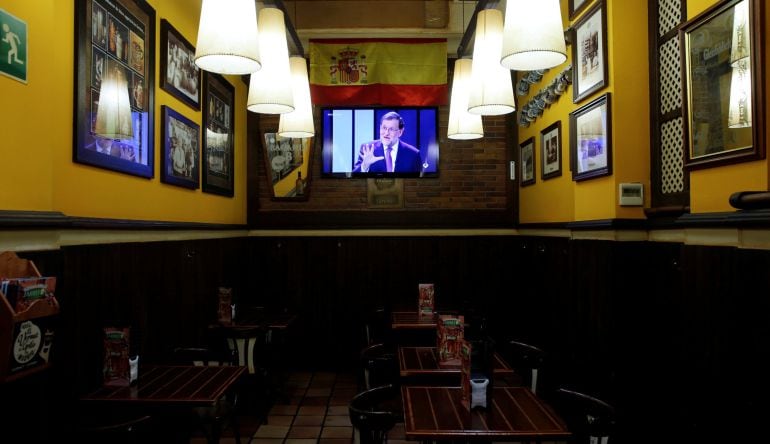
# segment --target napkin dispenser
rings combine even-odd
[[[489,385],[489,380],[485,378],[481,378],[477,379],[470,379],[471,391],[471,399],[470,408],[472,409],[476,407],[487,408],[487,388]]]

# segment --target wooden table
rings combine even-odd
[[[245,371],[246,367],[236,366],[145,366],[140,369],[139,378],[135,385],[124,387],[112,387],[104,386],[82,397],[81,401],[90,403],[119,404],[126,406],[154,405],[195,407],[212,405],[217,402]]]
[[[436,347],[398,347],[398,354],[400,373],[401,377],[440,375],[457,375],[459,378],[461,371],[460,366],[442,367],[439,366],[436,354]],[[495,376],[513,376],[514,372],[498,353],[495,353],[493,357],[493,371]]]
[[[461,388],[438,387],[401,386],[405,426],[405,432],[407,440],[456,440],[485,439],[499,441],[508,440],[515,441],[553,439],[564,440],[572,436],[563,420],[526,387],[497,387],[493,389],[492,405],[483,410],[468,411],[461,404]]]
[[[429,316],[419,316],[416,310],[413,312],[391,312],[391,328],[395,330],[400,329],[434,329],[437,327],[437,323],[435,315],[431,317]]]

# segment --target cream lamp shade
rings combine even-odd
[[[515,102],[510,71],[501,65],[499,59],[502,43],[503,19],[501,11],[494,9],[487,9],[478,12],[475,33],[472,67],[471,84],[468,99],[468,112],[480,115],[501,115],[515,111]]]
[[[278,134],[283,137],[292,138],[309,138],[315,135],[306,59],[301,56],[292,56],[289,58],[292,81],[292,86],[295,108],[292,112],[281,114],[279,119]]]
[[[109,71],[101,86],[94,128],[94,132],[100,137],[110,139],[129,139],[133,138],[132,120],[129,96],[128,85],[123,69],[117,67]]]
[[[196,48],[194,59],[196,65],[201,69],[211,72],[223,74],[249,74],[260,70],[261,66],[258,38],[256,4],[255,0],[202,0],[201,10]]]
[[[554,67],[566,61],[566,49],[559,0],[507,0],[503,42],[500,63],[508,69],[520,71],[529,71]]]
[[[480,138],[484,136],[482,120],[481,115],[472,114],[467,112],[468,104],[468,95],[471,78],[472,64],[472,59],[459,59],[455,61],[452,85],[448,128],[447,135],[448,139],[461,140],[467,140]]]
[[[259,12],[259,37],[260,53],[262,57],[262,69],[251,74],[247,104],[247,109],[252,112],[270,114],[281,114],[294,111],[294,98],[292,90],[292,78],[290,73],[288,49],[283,11],[276,8],[262,8]]]

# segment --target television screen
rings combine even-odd
[[[353,108],[335,107],[322,109],[322,175],[326,177],[438,177],[439,148],[438,141],[438,107]]]

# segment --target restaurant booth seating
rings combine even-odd
[[[354,444],[385,444],[387,440],[387,434],[401,417],[394,407],[400,401],[398,389],[395,385],[385,385],[366,390],[354,396],[349,405],[349,415],[351,423],[355,429],[355,435]]]

